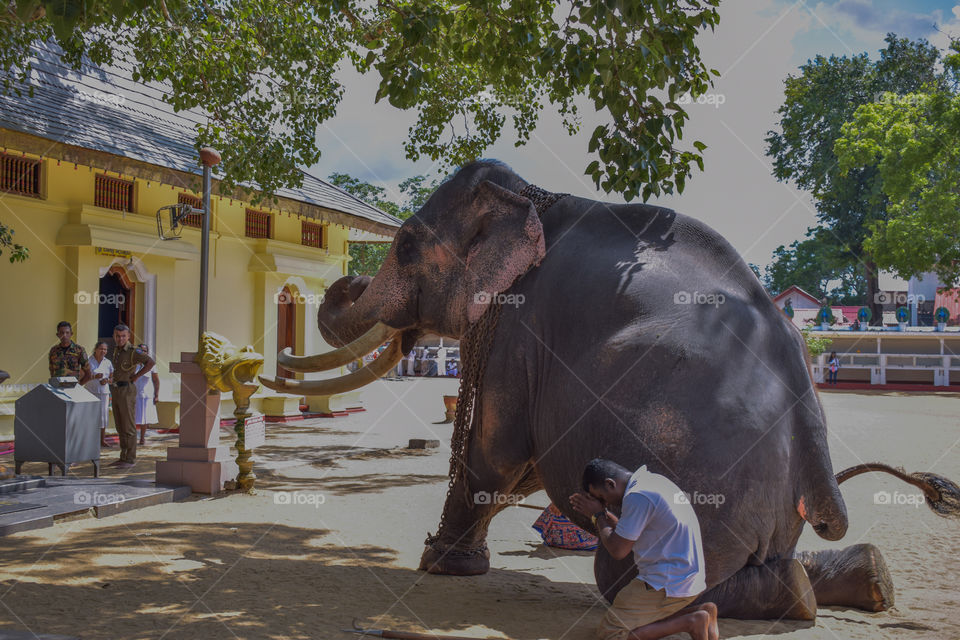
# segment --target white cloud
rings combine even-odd
[[[690,105],[691,123],[685,138],[703,140],[708,146],[705,155],[705,172],[694,177],[684,194],[663,199],[662,203],[705,221],[721,233],[751,262],[766,265],[774,248],[798,238],[815,222],[812,203],[807,195],[773,178],[771,161],[765,156],[764,138],[777,124],[776,111],[783,102],[783,82],[788,73],[796,71],[793,41],[810,26],[810,16],[795,5],[783,5],[767,2],[760,6],[756,3],[721,3],[721,24],[715,34],[705,34],[701,44],[703,56],[722,73],[713,90],[725,97],[725,102],[717,108],[710,105]]]
[[[960,3],[952,8],[950,16],[941,23],[939,23],[937,31],[931,34],[928,38],[932,44],[943,50],[947,50],[950,44],[952,39],[960,38]]]

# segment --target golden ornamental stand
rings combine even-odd
[[[236,482],[237,488],[248,493],[253,492],[256,477],[253,471],[253,462],[251,458],[252,451],[246,448],[246,421],[251,415],[249,409],[250,397],[260,385],[253,384],[251,385],[243,385],[242,389],[234,389],[233,396],[236,407],[234,411],[235,423],[234,429],[237,436],[236,446],[238,453],[236,460],[239,469],[239,473]]]
[[[249,493],[253,491],[256,477],[252,470],[251,450],[246,448],[246,420],[252,415],[249,409],[251,396],[258,390],[260,384],[251,382],[256,379],[263,362],[263,356],[253,351],[253,346],[237,348],[221,335],[211,332],[204,332],[201,337],[200,346],[196,361],[202,370],[210,388],[223,392],[232,392],[235,405],[234,416],[236,420],[234,428],[237,438],[236,445],[238,452],[236,459],[239,471],[234,487]]]

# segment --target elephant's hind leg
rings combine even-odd
[[[748,565],[723,582],[704,593],[696,602],[713,602],[717,606],[720,617],[740,619],[772,619],[815,620],[817,604],[813,588],[802,564],[797,559],[786,559],[772,560],[762,565]]]
[[[850,607],[873,612],[888,610],[894,603],[894,586],[885,562],[879,550],[873,544],[858,544],[839,550],[829,550],[797,553],[797,559],[804,565],[813,585],[818,605]]]

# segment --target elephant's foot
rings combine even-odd
[[[873,544],[858,544],[839,550],[830,550],[797,553],[797,558],[805,567],[815,591],[817,603],[822,606],[845,606],[875,612],[887,610],[894,605],[894,586],[885,562],[879,550]]]
[[[428,538],[425,549],[422,555],[419,570],[433,574],[467,576],[485,574],[489,569],[489,563],[490,553],[485,544],[477,548],[465,550],[446,545],[436,539]]]
[[[493,500],[494,496],[524,496],[541,488],[530,465],[525,462],[517,466],[509,476],[505,476],[501,470],[491,468],[481,456],[478,449],[470,449],[478,453],[472,453],[468,467],[471,479],[470,487],[464,487],[462,477],[453,485],[447,496],[437,535],[429,535],[425,543],[426,547],[422,555],[419,570],[435,574],[467,576],[484,574],[489,571],[490,553],[485,542],[489,523],[498,512],[507,507],[501,500]]]
[[[723,582],[702,594],[696,603],[714,602],[720,617],[743,619],[786,619],[811,621],[815,619],[817,602],[812,585],[802,564],[797,559],[770,560],[762,565],[748,565]]]

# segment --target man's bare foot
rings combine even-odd
[[[710,614],[706,611],[700,609],[688,615],[690,619],[690,627],[689,632],[691,636],[692,640],[713,640],[711,633],[712,626]]]
[[[719,640],[718,613],[716,605],[710,601],[697,607],[697,610],[706,612],[710,617],[708,639],[711,640]]]

